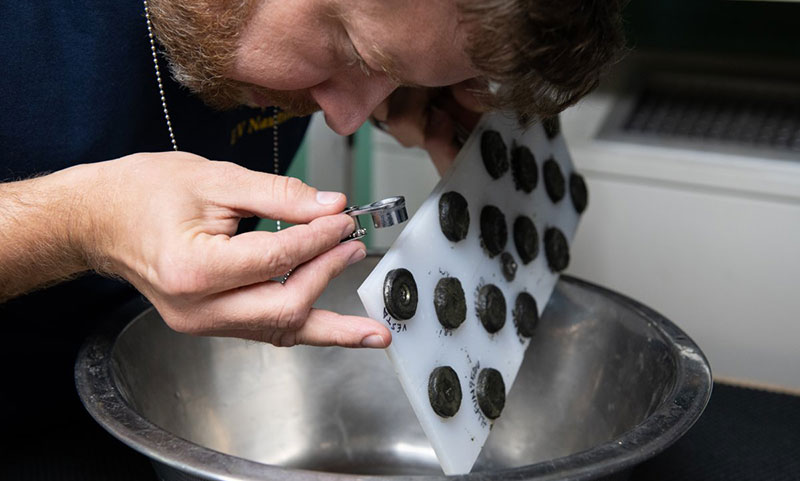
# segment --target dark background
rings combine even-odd
[[[790,2],[737,1],[729,0],[630,0],[626,8],[626,29],[630,45],[635,49],[652,50],[671,53],[702,54],[720,54],[762,58],[767,57],[782,61],[800,61],[800,3]]]

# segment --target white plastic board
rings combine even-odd
[[[506,393],[511,388],[530,339],[520,335],[514,321],[514,302],[521,292],[527,292],[536,300],[539,315],[547,303],[558,277],[548,264],[544,239],[547,228],[557,227],[571,244],[579,217],[569,185],[574,169],[563,138],[557,129],[548,136],[539,121],[523,131],[513,116],[501,113],[485,114],[459,154],[454,165],[409,222],[394,244],[357,291],[370,317],[386,323],[393,332],[393,340],[387,352],[416,414],[446,474],[462,474],[470,471],[489,434],[492,422],[480,408],[476,391],[476,380],[482,370],[489,367],[498,370],[502,376]],[[509,168],[496,180],[490,175],[482,159],[481,144],[483,133],[488,130],[499,132],[507,149],[509,165],[513,146],[526,145],[534,155],[538,179],[531,193],[516,188],[514,169]],[[508,237],[503,250],[512,255],[517,267],[513,280],[509,281],[503,273],[500,255],[490,256],[482,240],[480,220],[482,209],[488,205],[496,206],[504,214]],[[385,304],[384,285],[388,272],[403,267],[411,273],[417,288],[417,306],[413,316],[404,320],[393,317]],[[455,329],[444,329],[437,316],[434,306],[434,290],[442,277],[455,277],[460,281],[466,302],[466,319]],[[445,418],[434,411],[429,394],[429,382],[432,371],[439,366],[450,366],[460,381],[461,401],[456,414]],[[465,239],[454,242],[445,237],[440,222],[440,198],[444,192],[459,192],[468,201],[469,225]],[[505,324],[496,333],[490,334],[479,319],[476,304],[479,290],[489,283],[499,288],[505,300]],[[524,266],[514,240],[514,224],[519,215],[532,219],[538,234],[538,255]],[[564,180],[564,196],[555,203],[545,188],[543,165],[551,157],[558,165]],[[515,414],[503,412],[502,416]]]

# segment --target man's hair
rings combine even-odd
[[[487,81],[497,84],[498,89],[484,99],[490,107],[515,111],[522,119],[530,119],[534,115],[545,117],[555,115],[578,100],[596,87],[605,68],[619,59],[623,50],[624,40],[621,23],[621,10],[625,0],[457,0],[462,19],[470,28],[468,53],[474,65]]]
[[[468,30],[468,54],[475,67],[486,81],[499,85],[497,89],[481,98],[489,107],[515,111],[521,119],[533,121],[534,116],[549,117],[573,104],[597,85],[602,71],[619,57],[624,42],[621,25],[621,10],[624,0],[456,0],[463,23]],[[239,104],[239,83],[223,76],[230,69],[239,36],[254,9],[257,0],[149,0],[152,19],[158,38],[167,51],[173,76],[181,83],[197,93],[208,103],[219,108],[229,108]],[[281,92],[271,92],[272,96],[278,96]]]

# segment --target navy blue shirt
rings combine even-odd
[[[156,82],[141,0],[40,0],[0,3],[0,168],[0,181],[13,180],[62,169],[75,164],[108,160],[138,152],[171,150]],[[138,294],[124,282],[91,275],[0,304],[0,321],[3,327],[0,361],[5,383],[0,411],[2,425],[30,423],[30,419],[14,414],[20,410],[53,410],[52,396],[65,389],[72,392],[72,364],[81,341],[102,315]],[[211,159],[233,161],[255,170],[273,172],[272,110],[242,108],[228,112],[213,111],[169,78],[165,59],[160,59],[167,101],[179,148]],[[285,171],[305,133],[308,118],[289,118],[279,125],[281,171]],[[17,394],[28,390],[23,401]]]
[[[136,152],[170,150],[170,145],[156,84],[142,4],[139,0],[38,0],[34,2],[3,2],[0,6],[0,66],[3,72],[0,82],[1,121],[0,144],[3,148],[0,164],[0,180],[18,178],[41,172],[58,170],[74,164],[112,159]],[[161,57],[160,62],[166,89],[166,96],[178,145],[181,149],[219,160],[233,160],[252,169],[272,172],[271,110],[242,108],[231,112],[215,112],[170,80],[165,60]],[[290,120],[284,129],[279,127],[282,165],[284,169],[301,141],[308,119]]]

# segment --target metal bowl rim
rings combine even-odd
[[[370,481],[407,479],[417,481],[441,480],[445,475],[361,475],[292,469],[269,465],[212,450],[181,438],[155,425],[135,411],[127,402],[114,381],[112,355],[115,341],[127,328],[153,308],[141,297],[126,305],[86,340],[77,357],[75,368],[76,387],[82,402],[92,417],[116,438],[155,461],[203,479],[223,481],[256,481],[265,479],[301,481],[340,481],[354,479]],[[708,361],[697,345],[677,326],[655,311],[624,295],[568,275],[562,275],[559,280],[601,294],[636,312],[649,321],[652,327],[670,342],[677,362],[677,372],[675,384],[662,403],[643,421],[617,438],[584,451],[526,466],[447,477],[475,481],[491,481],[505,479],[576,480],[607,475],[629,468],[662,451],[688,431],[702,413],[711,395],[712,377]]]

